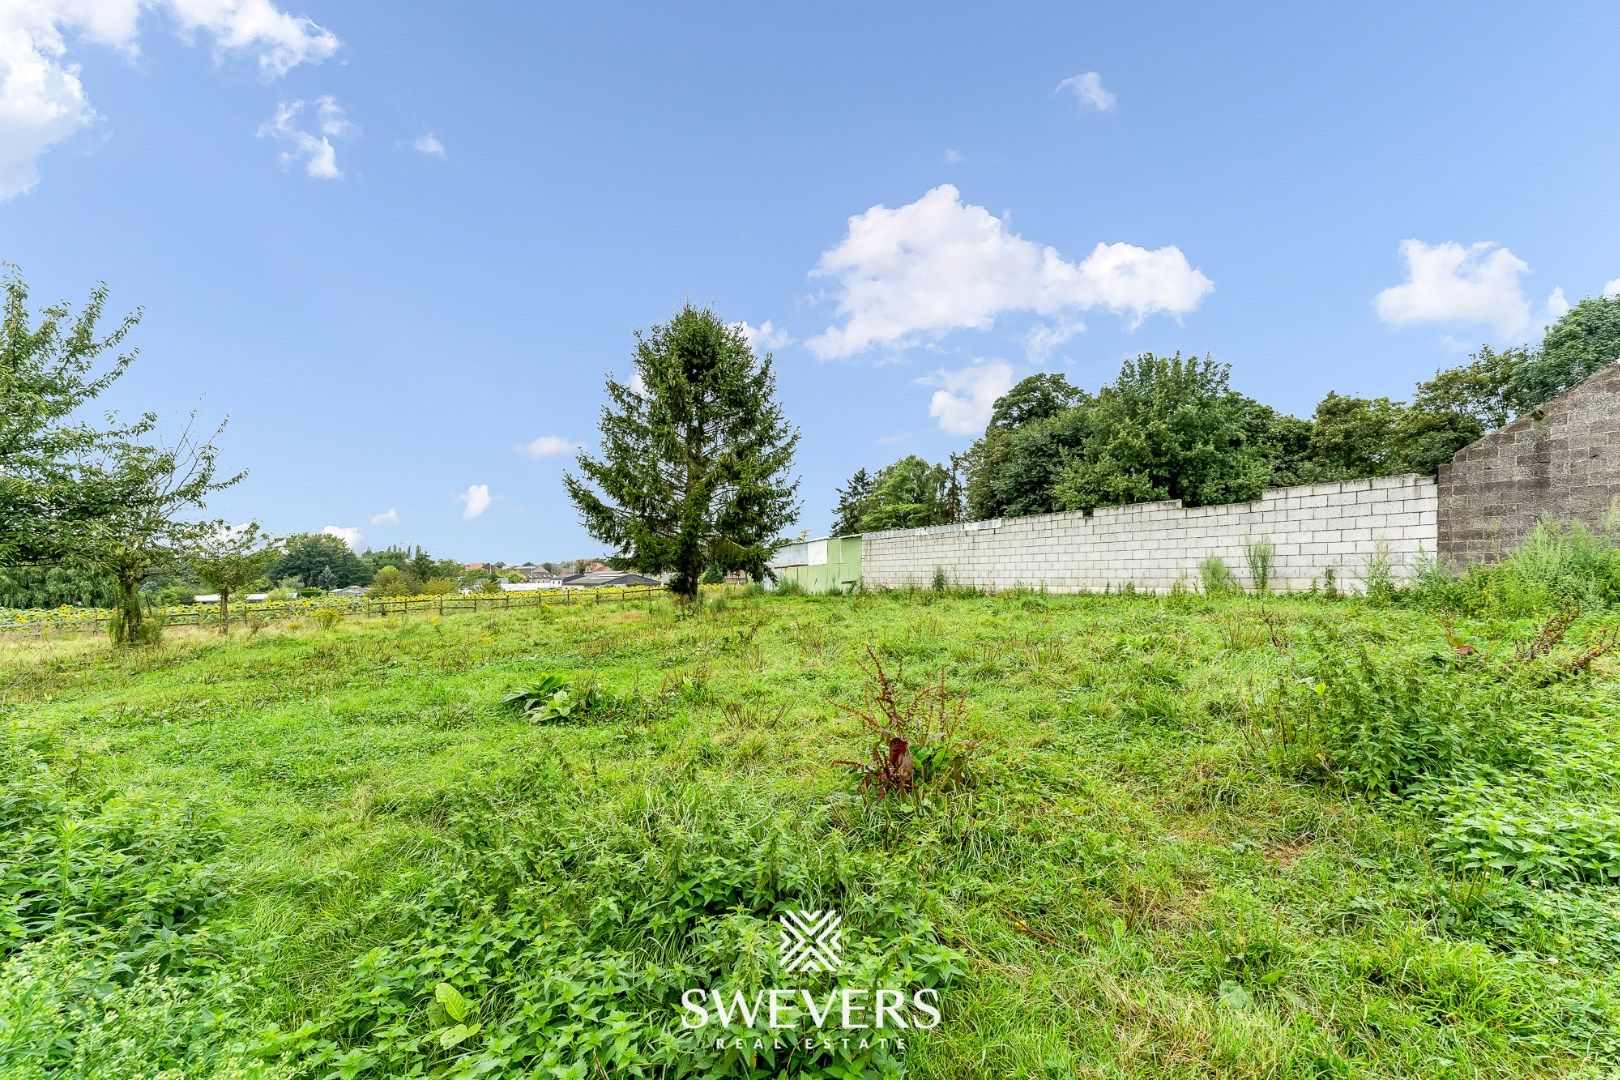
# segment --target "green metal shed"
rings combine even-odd
[[[857,535],[801,541],[785,546],[770,563],[780,582],[796,582],[808,592],[816,593],[852,591],[860,583],[861,538]]]

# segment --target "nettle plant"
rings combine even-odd
[[[950,692],[942,669],[937,681],[923,686],[902,703],[900,687],[904,664],[898,664],[892,677],[871,645],[867,645],[867,660],[859,665],[870,681],[867,703],[862,708],[831,701],[832,706],[860,720],[872,740],[865,760],[837,760],[832,763],[850,767],[856,774],[860,788],[867,797],[883,803],[892,797],[908,797],[918,805],[927,791],[948,792],[970,788],[976,780],[971,765],[978,743],[960,737],[957,729],[966,709],[966,695]]]

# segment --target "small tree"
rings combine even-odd
[[[245,472],[217,481],[217,450],[213,442],[194,439],[189,426],[172,448],[127,441],[112,445],[86,472],[85,485],[107,512],[85,523],[77,540],[77,557],[108,572],[116,580],[120,597],[109,629],[115,644],[143,644],[156,642],[161,632],[160,624],[147,622],[139,588],[154,573],[177,562],[181,553],[199,542],[207,527],[179,519],[187,511],[201,506],[209,495],[241,481]]]
[[[411,571],[391,566],[383,566],[377,573],[370,587],[368,595],[372,597],[414,596],[422,593],[424,582]]]
[[[220,594],[221,635],[229,634],[229,600],[232,593],[248,588],[265,576],[279,553],[257,523],[251,522],[241,526],[229,527],[220,522],[213,532],[206,532],[191,546],[186,559],[200,582]]]
[[[726,571],[740,570],[762,580],[777,536],[797,516],[797,480],[787,478],[800,434],[788,424],[776,399],[771,355],[757,359],[744,334],[712,312],[687,306],[670,321],[638,335],[634,363],[644,389],[607,378],[608,404],[602,409],[600,456],[582,452],[578,458],[579,475],[565,474],[564,485],[592,536],[617,548],[620,555],[644,573],[674,572],[669,588],[684,601],[696,600],[700,576],[711,566]]]

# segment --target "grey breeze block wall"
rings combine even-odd
[[[939,567],[953,583],[991,590],[1025,587],[1059,592],[1100,591],[1130,583],[1140,590],[1167,592],[1179,581],[1196,587],[1200,561],[1218,555],[1247,585],[1244,539],[1270,538],[1276,547],[1272,586],[1279,589],[1306,589],[1331,566],[1341,587],[1355,589],[1363,582],[1369,558],[1387,555],[1396,581],[1409,579],[1416,555],[1437,550],[1437,485],[1427,476],[1405,475],[1267,490],[1256,502],[1192,508],[1170,501],[1101,508],[1088,517],[1081,511],[864,534],[862,538],[862,582],[869,587],[927,586]]]
[[[1464,449],[1439,470],[1439,554],[1453,568],[1496,559],[1517,547],[1543,515],[1579,520],[1596,528],[1620,491],[1620,364],[1612,364],[1568,391]]]

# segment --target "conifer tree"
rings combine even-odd
[[[797,479],[788,476],[799,437],[778,403],[771,355],[756,357],[742,328],[688,304],[668,322],[638,333],[634,359],[637,381],[606,380],[608,403],[601,412],[599,451],[578,455],[578,474],[566,474],[563,482],[588,531],[643,573],[674,572],[669,587],[681,600],[694,600],[705,570],[744,571],[757,580],[764,578],[780,532],[797,517]]]

